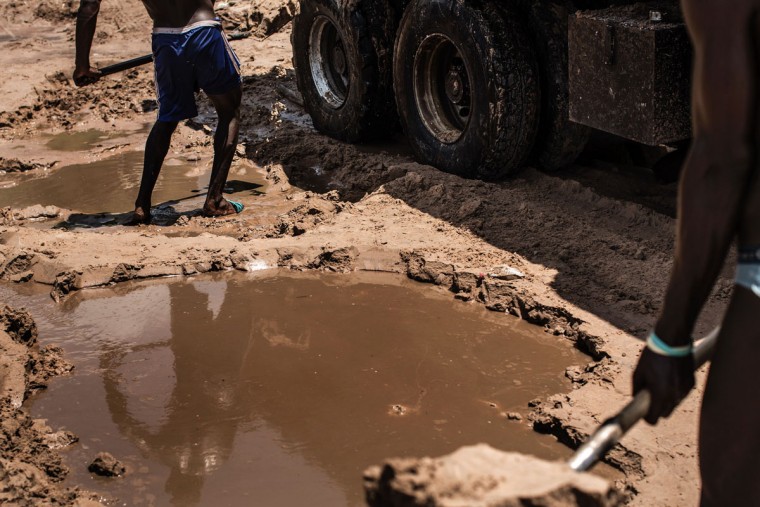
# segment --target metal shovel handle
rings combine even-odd
[[[645,389],[638,392],[633,398],[619,413],[605,421],[594,433],[574,454],[567,463],[572,469],[580,472],[590,470],[627,432],[632,427],[645,416],[649,409],[651,401],[651,393]],[[711,358],[721,328],[717,327],[705,337],[696,343],[693,352],[694,357],[695,369],[700,367]]]

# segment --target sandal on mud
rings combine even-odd
[[[227,199],[227,202],[233,206],[237,214],[241,213],[244,209],[244,205],[242,203]]]

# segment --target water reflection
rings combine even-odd
[[[398,279],[379,278],[380,285],[358,277],[284,276],[250,280],[222,278],[135,286],[104,298],[87,292],[68,301],[65,308],[72,320],[91,328],[73,340],[86,340],[95,363],[79,375],[101,378],[105,401],[84,394],[95,389],[73,386],[68,399],[78,399],[86,412],[105,407],[116,432],[103,422],[69,424],[82,438],[108,450],[129,444],[139,450],[130,463],[134,471],[121,486],[114,482],[96,485],[133,504],[151,499],[176,505],[207,505],[253,503],[260,505],[357,505],[361,503],[361,470],[391,455],[441,455],[465,444],[487,441],[496,446],[555,458],[559,450],[521,425],[507,422],[498,412],[522,408],[529,399],[564,389],[563,367],[583,359],[572,348],[514,320],[477,311],[443,297],[433,297]],[[44,412],[54,413],[61,395],[44,399]]]

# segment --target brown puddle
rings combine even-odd
[[[72,132],[64,132],[53,135],[45,144],[46,148],[59,151],[87,151],[100,146],[104,141],[121,138],[129,133],[116,131],[112,132],[107,132],[97,129],[87,129],[87,130]],[[147,135],[147,129],[143,128],[136,131],[145,131]]]
[[[552,439],[535,434],[526,425],[506,420],[504,411],[525,411],[528,400],[569,389],[562,373],[568,365],[585,363],[589,359],[564,342],[516,319],[457,301],[400,277],[380,274],[328,275],[268,272],[138,283],[78,293],[56,308],[46,294],[22,295],[0,285],[0,299],[30,309],[39,326],[41,342],[60,344],[77,367],[74,376],[54,381],[48,391],[33,398],[32,413],[78,434],[82,441],[64,453],[72,472],[68,483],[118,498],[121,505],[288,505],[340,506],[362,504],[361,474],[365,467],[397,455],[443,455],[465,444],[487,442],[495,447],[555,459],[571,453]],[[89,476],[86,466],[99,451],[108,451],[128,465],[127,476],[108,480]]]
[[[31,174],[21,176],[16,185],[9,188],[0,188],[0,204],[20,208],[36,204],[56,206],[88,213],[119,213],[133,210],[142,174],[143,152],[133,151],[118,154],[102,160],[62,167],[43,177]],[[154,207],[160,203],[177,203],[195,199],[205,194],[210,174],[210,163],[195,163],[167,160],[163,167],[153,194]],[[227,185],[229,193],[255,194],[263,191],[265,182],[262,176],[249,169],[244,174],[232,168]]]

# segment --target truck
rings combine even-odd
[[[352,144],[390,137],[401,127],[417,160],[463,177],[487,180],[501,180],[529,164],[551,172],[566,166],[578,158],[594,128],[648,146],[676,146],[688,141],[691,135],[689,99],[692,49],[677,1],[549,0],[302,0],[293,21],[292,42],[296,83],[317,131]]]

